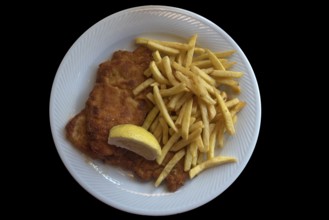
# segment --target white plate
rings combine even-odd
[[[256,79],[252,69],[245,55],[236,43],[220,28],[210,21],[194,13],[173,7],[159,6],[143,6],[125,10],[111,15],[100,21],[84,33],[73,45],[67,53],[60,65],[53,84],[50,102],[50,120],[52,133],[59,155],[72,176],[91,194],[108,205],[127,212],[146,215],[169,215],[184,212],[198,207],[208,202],[218,196],[233,183],[245,167],[253,152],[258,136],[260,126],[261,114],[260,96]],[[98,64],[110,57],[114,51],[121,49],[134,50],[133,39],[138,36],[146,36],[169,40],[180,40],[185,39],[198,32],[198,44],[203,47],[209,48],[215,51],[233,49],[237,50],[236,54],[230,59],[239,63],[233,69],[246,73],[240,81],[242,92],[238,97],[248,103],[240,114],[235,136],[227,138],[225,147],[221,154],[234,156],[239,159],[237,163],[229,164],[207,170],[191,181],[187,181],[185,185],[173,193],[168,193],[164,187],[155,188],[152,183],[141,183],[132,179],[131,175],[121,169],[105,165],[97,161],[89,161],[66,140],[64,129],[67,122],[84,107],[87,97],[93,86]]]

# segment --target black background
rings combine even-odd
[[[243,50],[253,68],[257,78],[261,94],[262,104],[262,119],[259,137],[255,150],[247,166],[235,182],[222,194],[208,203],[194,210],[173,216],[182,218],[198,215],[230,218],[242,214],[248,217],[255,217],[280,216],[291,208],[289,203],[296,199],[294,186],[281,175],[287,171],[282,169],[282,164],[287,161],[286,155],[278,155],[276,148],[282,144],[281,138],[277,138],[275,127],[280,125],[278,114],[279,109],[275,104],[283,98],[279,91],[273,95],[278,86],[272,76],[276,73],[277,69],[276,65],[277,51],[281,49],[282,35],[285,31],[282,27],[282,22],[275,18],[285,16],[288,8],[269,3],[262,5],[261,3],[256,6],[240,4],[233,2],[226,2],[200,1],[196,3],[179,1],[139,1],[133,4],[125,0],[114,3],[101,4],[95,2],[81,3],[74,5],[51,3],[35,6],[42,9],[33,11],[21,25],[30,25],[30,31],[26,31],[21,39],[27,48],[24,55],[28,56],[36,51],[38,55],[33,57],[31,63],[36,71],[32,74],[31,79],[40,82],[36,86],[39,92],[34,95],[41,98],[32,101],[42,107],[34,110],[39,113],[37,123],[41,123],[36,134],[46,140],[43,144],[34,147],[36,153],[31,161],[34,171],[34,175],[28,179],[28,185],[33,188],[26,188],[28,195],[23,197],[21,202],[31,206],[27,212],[33,215],[41,215],[42,211],[49,214],[58,215],[71,214],[77,216],[84,216],[89,213],[96,218],[102,216],[106,218],[123,217],[140,217],[113,208],[99,201],[83,189],[73,178],[66,169],[57,152],[51,135],[49,119],[49,101],[52,84],[58,67],[66,53],[79,36],[100,20],[118,11],[137,6],[154,4],[173,6],[192,11],[212,21],[229,34]],[[284,128],[279,134],[284,137],[287,132]],[[295,23],[294,19],[284,23]],[[289,41],[289,35],[284,38]],[[36,123],[33,118],[30,123]]]

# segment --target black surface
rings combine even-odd
[[[196,209],[174,216],[179,218],[192,217],[196,215],[222,217],[230,217],[242,214],[246,216],[259,217],[278,215],[289,207],[282,204],[276,205],[273,201],[281,197],[281,189],[287,187],[280,177],[278,166],[272,166],[277,162],[277,158],[270,146],[279,145],[279,141],[273,137],[273,124],[277,123],[275,118],[276,110],[272,103],[278,101],[281,97],[271,95],[276,86],[269,75],[273,74],[273,52],[279,49],[273,39],[278,37],[276,31],[280,25],[272,19],[272,13],[268,9],[272,5],[258,5],[258,9],[245,10],[246,6],[235,3],[214,5],[208,1],[202,1],[206,6],[200,6],[201,2],[195,3],[188,2],[173,3],[161,1],[140,1],[136,3],[123,3],[127,1],[119,1],[116,5],[110,4],[100,5],[92,2],[71,7],[65,5],[57,6],[49,4],[36,12],[38,16],[31,21],[38,34],[31,36],[26,32],[27,37],[31,37],[38,44],[39,54],[42,61],[43,71],[37,77],[43,82],[42,89],[48,98],[45,100],[42,113],[43,121],[42,131],[47,141],[44,145],[38,148],[39,157],[36,163],[43,167],[48,164],[46,171],[38,172],[38,179],[32,182],[35,201],[34,208],[29,211],[35,214],[40,210],[57,215],[71,214],[82,216],[86,213],[91,213],[95,217],[104,216],[108,218],[119,217],[136,217],[138,216],[117,210],[99,201],[83,189],[73,178],[66,169],[57,152],[50,131],[48,108],[51,87],[58,67],[65,54],[79,36],[95,23],[113,13],[131,7],[152,4],[156,4],[174,6],[189,10],[205,17],[214,22],[232,37],[245,53],[253,68],[257,78],[260,89],[262,101],[262,118],[260,134],[255,150],[247,166],[235,182],[222,194],[210,202]],[[283,200],[288,204],[289,196]],[[34,46],[29,45],[32,52]]]

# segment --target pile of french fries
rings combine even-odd
[[[159,186],[178,162],[184,157],[184,171],[189,172],[189,177],[193,178],[205,169],[227,163],[236,162],[236,158],[227,156],[215,155],[215,147],[223,148],[224,144],[224,133],[235,135],[235,124],[237,120],[237,113],[244,107],[246,103],[238,99],[235,94],[241,93],[238,78],[242,77],[243,73],[229,70],[236,62],[230,62],[227,58],[233,54],[235,50],[216,52],[196,46],[197,36],[195,33],[186,43],[162,41],[144,38],[136,38],[136,44],[144,45],[153,51],[153,59],[145,73],[148,78],[133,90],[134,95],[137,95],[146,88],[153,87],[153,92],[148,93],[147,98],[155,105],[144,121],[143,127],[153,133],[162,146],[162,153],[156,160],[158,164],[162,164],[169,151],[177,152],[167,164],[156,181],[154,186]]]

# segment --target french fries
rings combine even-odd
[[[153,91],[156,104],[164,118],[170,127],[176,132],[178,131],[177,128],[174,123],[170,116],[163,100],[160,94],[159,88],[156,84],[153,88]]]
[[[155,105],[148,114],[142,126],[153,133],[163,147],[161,155],[156,158],[157,163],[165,166],[154,185],[159,186],[178,162],[183,158],[184,171],[189,173],[191,179],[206,169],[226,163],[236,162],[236,158],[219,155],[216,148],[224,148],[225,134],[232,135],[236,134],[235,125],[238,119],[237,114],[247,104],[235,97],[241,90],[238,80],[244,76],[242,72],[229,70],[236,63],[227,59],[234,54],[235,50],[215,52],[197,45],[197,35],[195,34],[185,43],[165,41],[137,37],[134,43],[146,46],[153,51],[152,55],[153,59],[149,67],[144,73],[148,78],[132,91],[135,96],[149,87],[153,87],[152,92],[147,94],[147,98]],[[171,159],[164,159],[169,155],[175,153]]]
[[[164,168],[163,170],[156,181],[155,184],[156,187],[160,185],[162,181],[166,178],[175,165],[180,161],[185,154],[185,150],[180,150],[182,151],[177,152],[174,156],[168,163]]]
[[[196,34],[192,36],[188,44],[190,47],[186,54],[185,63],[185,67],[190,67],[190,65],[191,65],[194,53],[195,47],[197,36]]]
[[[154,79],[152,78],[150,78],[146,80],[138,86],[133,90],[133,94],[136,96],[137,95],[146,88],[154,82]]]
[[[189,175],[191,179],[198,174],[204,170],[212,167],[220,165],[225,163],[236,162],[236,158],[232,157],[220,156],[218,156],[203,162],[199,164],[193,168],[189,171]]]

